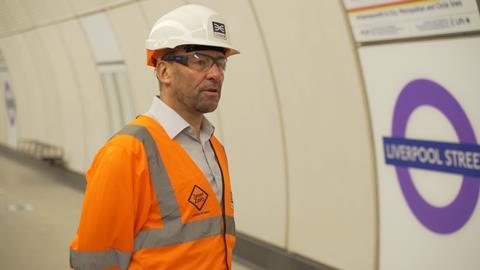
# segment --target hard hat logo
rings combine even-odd
[[[221,23],[213,21],[212,20],[213,28],[213,32],[215,37],[225,39],[225,40],[227,39],[225,25]]]
[[[184,45],[199,45],[223,48],[226,57],[240,53],[230,43],[230,39],[227,33],[227,23],[222,16],[215,11],[203,6],[197,5],[185,5],[171,11],[160,18],[153,27],[145,44],[147,51],[147,64],[154,67],[158,58],[163,56],[169,49],[174,49]]]

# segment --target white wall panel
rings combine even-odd
[[[157,1],[159,0],[148,0],[140,2],[143,12],[147,18],[148,33],[155,22],[163,15],[177,7],[178,7],[187,3],[181,0]]]
[[[28,13],[31,17],[35,25],[40,25],[49,23],[70,17],[74,15],[73,11],[67,0],[44,0],[40,1],[36,0],[24,0],[20,1],[28,11]]]
[[[117,39],[106,16],[104,12],[100,12],[95,14],[83,17],[80,19],[91,49],[97,63],[104,62],[114,62],[123,61],[123,56],[120,50]]]
[[[34,58],[32,56],[21,35],[15,35],[1,40],[2,50],[9,70],[12,86],[15,90],[17,102],[18,118],[18,134],[19,138],[35,138],[41,140],[45,140],[47,136],[46,133],[46,127],[43,123],[45,117],[43,97],[37,84],[39,75],[33,65]]]
[[[111,135],[108,129],[108,122],[105,99],[93,56],[88,46],[86,38],[78,21],[69,21],[58,25],[67,50],[71,58],[70,59],[79,89],[80,97],[79,101],[83,107],[84,113],[86,136],[86,164],[90,164],[93,156],[99,148]]]
[[[251,1],[255,8],[271,59],[284,115],[288,154],[290,202],[290,217],[288,249],[318,261],[343,269],[373,269],[375,262],[375,249],[376,229],[373,151],[370,139],[366,108],[353,47],[341,6],[339,1],[326,1],[307,0],[300,3],[289,1],[276,2],[273,6],[271,1]]]
[[[57,124],[61,125],[61,129],[64,134],[64,157],[66,162],[69,167],[80,172],[86,166],[85,161],[85,130],[82,105],[78,88],[76,82],[72,64],[69,54],[56,26],[50,26],[48,27],[40,28],[39,32],[45,46],[48,50],[44,52],[49,57],[51,65],[49,69],[52,73],[52,78],[58,90],[58,96],[60,111],[56,114],[61,116],[61,121]]]
[[[134,97],[134,102],[136,114],[140,114],[148,110],[152,97],[158,93],[158,85],[154,74],[154,70],[146,65],[145,39],[147,38],[149,31],[146,20],[138,3],[128,5],[114,9],[107,12],[108,17],[116,37],[126,64],[130,81],[131,90]]]
[[[69,1],[76,15],[77,14],[78,15],[90,12],[97,11],[101,9],[100,2],[97,0],[80,0],[82,1],[76,0],[66,0]]]
[[[9,144],[8,143],[7,141],[8,139],[8,133],[7,135],[8,129],[8,122],[6,114],[6,110],[4,102],[1,104],[0,105],[0,144],[5,145]],[[0,92],[0,98],[4,99],[4,95],[3,90],[1,94]]]
[[[219,112],[224,140],[229,157],[236,210],[236,218],[239,231],[280,247],[285,247],[287,213],[286,182],[282,135],[279,113],[269,69],[264,52],[264,46],[248,1],[227,1],[212,0],[208,1],[190,1],[211,7],[226,17],[228,24],[227,29],[234,45],[241,51],[241,55],[230,57],[227,69]]]
[[[115,6],[124,4],[129,2],[133,2],[136,0],[97,0],[102,8],[107,8]]]
[[[38,99],[34,99],[35,106],[39,106],[40,109],[44,111],[43,118],[38,122],[45,127],[46,137],[41,141],[54,145],[63,145],[64,134],[61,123],[63,122],[62,107],[65,104],[61,104],[58,93],[59,90],[57,85],[51,68],[52,63],[47,51],[51,49],[46,46],[45,45],[38,30],[33,30],[24,33],[22,36],[30,53],[32,60],[34,71],[38,76],[35,81],[35,85],[37,89],[37,94],[42,97]],[[30,89],[25,89],[25,91],[30,91]]]
[[[130,2],[134,2],[136,0],[68,0],[73,8],[75,12],[75,14],[79,15],[96,11],[100,11],[119,5]]]
[[[33,22],[25,7],[25,3],[21,1],[15,0],[4,0],[0,2],[0,22],[1,20],[0,29],[0,33],[10,32],[22,29],[33,27]]]
[[[7,108],[5,100],[5,83],[7,79],[6,76],[6,71],[4,68],[3,63],[1,63],[1,58],[0,60],[0,144],[7,145],[8,143],[8,136],[9,126],[10,128],[7,112]],[[1,50],[0,51],[0,59],[1,57]],[[0,47],[1,48],[1,44]]]

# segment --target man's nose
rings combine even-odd
[[[207,73],[207,77],[208,79],[212,79],[217,80],[217,81],[222,79],[224,75],[224,71],[219,67],[217,63],[214,63],[210,68]]]

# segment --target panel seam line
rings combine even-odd
[[[270,77],[272,82],[274,95],[278,113],[279,115],[279,122],[281,133],[281,137],[283,158],[285,179],[285,203],[286,207],[285,209],[286,213],[285,222],[285,249],[289,250],[288,249],[289,245],[290,217],[290,201],[289,172],[286,137],[284,120],[283,113],[281,105],[282,104],[281,99],[279,93],[273,66],[272,60],[268,50],[265,35],[260,23],[255,7],[252,0],[249,0],[250,7],[259,32],[263,47],[265,57],[266,57],[269,70]]]

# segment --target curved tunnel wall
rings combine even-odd
[[[280,1],[233,1],[206,0],[187,2],[205,4],[227,16],[233,41],[243,54],[230,58],[221,105],[217,112],[209,116],[215,124],[229,155],[239,231],[258,239],[321,263],[342,269],[374,269],[376,265],[377,218],[374,161],[367,109],[355,49],[341,2],[305,0],[301,3]],[[145,66],[144,40],[156,19],[167,11],[188,1],[108,1],[104,0],[74,1],[22,1],[6,0],[1,9],[5,19],[1,29],[0,46],[17,103],[18,138],[32,138],[64,148],[68,168],[80,172],[85,171],[97,150],[111,135],[104,83],[99,72],[105,64],[116,64],[125,66],[136,115],[145,112],[158,88],[152,70]],[[122,59],[116,63],[101,63],[96,59],[82,20],[98,13],[105,15],[118,44]],[[6,128],[3,124],[0,139],[6,144]]]

